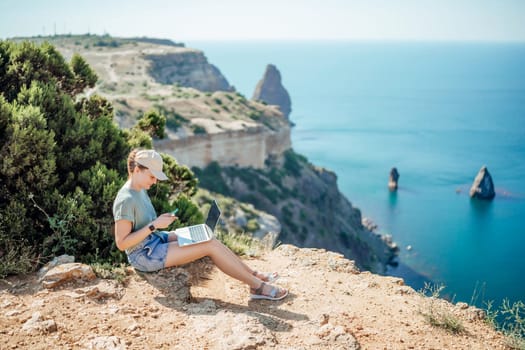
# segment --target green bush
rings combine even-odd
[[[0,278],[10,274],[27,272],[57,255],[66,253],[75,256],[79,261],[116,264],[124,261],[125,255],[115,248],[112,232],[112,204],[118,190],[127,178],[126,159],[130,149],[137,147],[152,148],[152,138],[145,131],[157,136],[164,133],[165,119],[153,112],[146,114],[138,127],[121,131],[113,120],[113,107],[106,99],[95,95],[80,99],[76,95],[96,83],[96,75],[80,56],[74,56],[70,64],[48,43],[38,46],[29,42],[18,43],[0,40]],[[174,207],[195,193],[197,181],[189,169],[178,165],[172,157],[163,155],[170,181],[161,182],[150,191],[157,212]],[[200,220],[197,208],[191,208],[191,203],[187,205],[185,220]]]
[[[145,132],[149,135],[154,138],[160,139],[164,138],[165,134],[166,117],[154,110],[150,110],[144,114],[142,118],[139,119],[136,127]]]
[[[206,134],[207,132],[205,128],[201,126],[197,125],[192,125],[193,130],[194,134]]]
[[[284,167],[289,173],[296,177],[300,176],[303,167],[306,165],[307,161],[306,157],[303,156],[296,153],[292,150],[289,150],[284,153],[285,158]]]
[[[196,167],[192,168],[196,175],[199,181],[200,186],[214,192],[222,194],[227,196],[231,194],[231,191],[228,185],[225,181],[222,175],[222,169],[217,162],[212,162],[203,169],[201,169]]]

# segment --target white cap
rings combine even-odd
[[[136,153],[135,157],[135,161],[139,164],[148,168],[155,177],[159,180],[166,180],[169,178],[162,172],[163,166],[163,162],[162,158],[159,153],[153,150],[141,150]]]

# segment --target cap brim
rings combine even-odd
[[[168,177],[161,171],[156,171],[149,169],[150,171],[158,180],[163,181],[168,180]]]

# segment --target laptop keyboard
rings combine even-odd
[[[208,238],[203,225],[198,225],[200,226],[190,226],[189,229],[192,240],[196,242],[199,241],[207,240],[207,238]]]

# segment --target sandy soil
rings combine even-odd
[[[129,267],[126,283],[121,284],[113,280],[96,279],[89,282],[74,281],[50,290],[43,288],[36,275],[10,278],[0,282],[0,349],[505,349],[505,339],[483,321],[483,312],[460,303],[453,305],[443,300],[424,297],[398,279],[357,271],[352,263],[338,254],[316,249],[299,249],[287,244],[260,257],[245,260],[249,265],[260,271],[279,271],[281,275],[278,284],[290,290],[290,295],[281,302],[261,301],[250,301],[248,287],[224,275],[206,259],[181,268],[174,268],[151,274],[137,273]],[[441,314],[449,316],[460,322],[464,329],[457,334],[429,324],[424,314]]]

